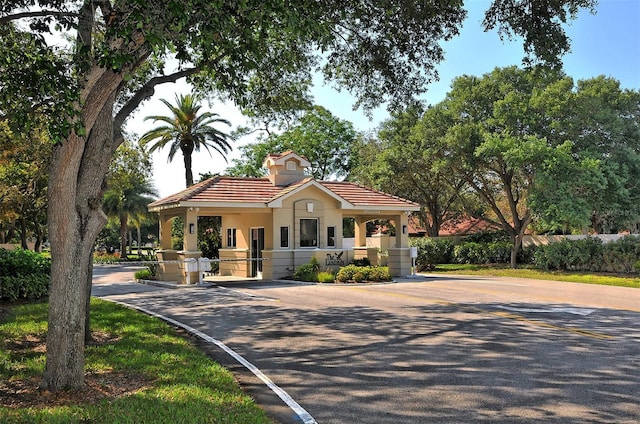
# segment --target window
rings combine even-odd
[[[300,247],[318,247],[318,219],[300,219]]]
[[[280,227],[280,247],[284,248],[288,248],[289,246],[289,227],[287,226],[282,226],[284,227]]]
[[[330,247],[336,247],[336,227],[334,226],[329,226],[331,227],[327,227],[327,246]]]
[[[227,247],[231,247],[235,248],[236,246],[236,228],[228,228],[227,231]]]
[[[294,161],[287,161],[286,164],[286,169],[289,171],[295,171],[297,168],[296,162]]]

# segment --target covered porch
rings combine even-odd
[[[216,208],[185,206],[159,212],[160,241],[157,256],[159,262],[157,274],[160,281],[176,281],[180,284],[194,283],[198,281],[205,267],[196,263],[202,254],[198,247],[198,218],[202,216],[221,216],[221,245],[219,249],[218,275],[246,278],[259,278],[271,280],[283,279],[291,276],[297,267],[310,262],[312,257],[316,258],[322,269],[335,271],[355,260],[366,259],[372,265],[389,266],[392,277],[411,274],[411,261],[408,244],[408,212],[390,214],[372,214],[361,211],[345,211],[341,218],[354,218],[355,236],[345,244],[342,225],[325,231],[326,236],[319,236],[322,240],[314,247],[300,247],[300,226],[295,224],[288,234],[273,230],[273,214],[269,210],[243,211],[233,211]],[[396,227],[395,235],[388,237],[388,249],[368,241],[366,223],[373,220],[390,220]],[[178,217],[182,218],[184,239],[181,250],[173,249],[171,237],[172,221]]]
[[[322,268],[336,270],[354,260],[367,258],[371,264],[378,264],[378,249],[366,245],[366,222],[373,220],[390,220],[396,227],[394,247],[388,249],[388,265],[393,276],[409,275],[411,262],[408,244],[408,218],[411,212],[420,210],[420,206],[416,203],[353,183],[331,181],[318,181],[304,173],[310,164],[304,157],[289,151],[267,156],[263,165],[269,170],[267,178],[251,178],[218,176],[196,184],[180,192],[150,204],[148,210],[159,213],[160,227],[160,249],[157,256],[160,261],[170,261],[160,265],[159,278],[182,282],[193,281],[199,271],[187,265],[202,255],[198,247],[198,216],[221,216],[220,275],[282,279],[292,275],[297,267],[307,263],[315,256]],[[182,250],[171,250],[171,222],[178,217],[183,219],[184,240]],[[355,243],[347,249],[343,242],[343,220],[348,217],[355,219]]]

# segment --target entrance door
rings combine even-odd
[[[251,261],[251,277],[255,277],[262,278],[262,252],[264,248],[264,228],[251,228],[251,247],[250,251]]]

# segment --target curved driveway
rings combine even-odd
[[[393,284],[375,285],[306,285],[272,282],[220,283],[216,286],[169,289],[127,283],[109,284],[114,278],[94,278],[94,294],[148,309],[185,323],[221,341],[249,360],[312,415],[318,423],[502,423],[525,422],[563,423],[640,422],[640,290],[624,288],[518,279],[427,275]],[[297,422],[270,399],[257,397],[258,402],[279,412],[280,421]]]

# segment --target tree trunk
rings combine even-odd
[[[125,214],[120,214],[120,232],[119,230],[120,236],[120,259],[127,259],[127,228],[128,216]]]
[[[91,289],[92,285],[93,263],[93,253],[92,253],[88,262],[86,266],[87,266],[86,292],[85,295],[85,313],[84,338],[84,342],[85,346],[91,345],[93,341],[90,320],[90,311]]]
[[[518,235],[513,238],[513,245],[511,250],[510,261],[510,267],[514,270],[517,266],[517,257],[520,250],[521,243],[521,239]]]
[[[186,180],[186,187],[190,187],[194,184],[192,170],[192,161],[191,154],[188,154],[184,153],[185,178]]]
[[[49,185],[49,232],[51,244],[52,267],[51,272],[51,287],[49,299],[49,323],[47,342],[46,364],[43,383],[44,388],[54,391],[67,388],[72,389],[82,388],[84,381],[84,351],[87,267],[87,247],[88,237],[86,225],[94,220],[82,205],[78,205],[77,180],[82,155],[75,153],[83,149],[84,141],[74,134],[55,150]]]
[[[25,250],[28,250],[27,236],[27,226],[26,221],[23,217],[19,222],[20,222],[20,230],[21,248]]]
[[[59,145],[54,149],[49,179],[48,224],[52,258],[46,362],[43,380],[43,388],[53,391],[69,388],[78,389],[84,385],[84,350],[87,310],[87,299],[90,294],[90,263],[95,241],[106,220],[101,204],[104,179],[111,159],[117,147],[113,140],[113,108],[116,92],[122,80],[122,76],[111,71],[95,67],[86,77],[87,84],[81,95],[83,104],[82,119],[87,134],[86,138],[73,132]]]
[[[41,252],[42,246],[42,233],[41,224],[37,222],[35,224],[35,235],[36,237],[34,247],[34,251],[37,252]]]

